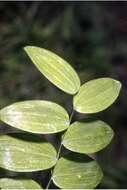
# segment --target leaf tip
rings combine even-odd
[[[115,81],[118,92],[120,92],[120,91],[122,87],[122,83],[120,81],[116,80],[113,81]]]
[[[24,51],[27,53],[31,50],[32,46],[28,46],[30,45],[23,47]]]

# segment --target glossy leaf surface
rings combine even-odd
[[[95,79],[85,83],[85,84],[81,86],[77,95],[75,96],[73,101],[74,107],[75,110],[82,113],[94,113],[99,112],[109,107],[117,98],[119,94],[121,88],[121,84],[119,81],[109,78],[98,78],[100,79]]]
[[[21,179],[23,178],[19,179],[4,178],[0,178],[0,189],[42,189],[40,185],[36,182],[34,180],[26,179]]]
[[[74,93],[78,92],[80,85],[80,80],[77,74],[73,68],[63,59],[54,53],[48,50],[42,48],[31,46],[27,46],[24,48],[28,55],[31,59],[35,65],[45,77],[49,80],[55,85],[59,88],[67,93],[72,94],[76,94]]]
[[[53,178],[53,182],[59,187],[65,189],[90,189],[96,187],[98,183],[99,184],[101,180],[103,175],[101,170],[97,162],[88,157],[83,154],[72,153],[68,155],[59,159],[57,163],[54,170]]]
[[[63,141],[63,145],[68,149],[75,152],[84,153],[93,153],[98,151],[102,149],[108,145],[112,139],[113,137],[113,131],[105,122],[97,120],[96,120],[94,121],[75,122],[69,127],[69,128],[66,133]]]
[[[27,172],[44,170],[50,168],[56,164],[56,151],[54,147],[49,143],[45,141],[41,138],[37,137],[33,135],[21,134],[15,134],[13,135],[6,135],[0,136],[0,167],[3,168],[14,171],[21,172]]]
[[[15,103],[2,109],[0,112],[0,119],[4,122],[16,128],[26,131],[34,133],[46,134],[49,133],[56,133],[65,130],[69,125],[69,117],[65,109],[58,105],[58,104],[47,101],[44,101],[34,100],[32,101],[27,101]]]

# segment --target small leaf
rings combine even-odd
[[[34,100],[32,101],[27,101],[15,103],[2,109],[0,112],[0,119],[4,122],[12,126],[21,130],[28,131],[28,132],[44,134],[55,133],[62,131],[68,128],[69,124],[69,117],[65,109],[57,104],[48,101],[44,101]]]
[[[100,79],[95,79],[88,82],[81,86],[77,95],[75,96],[73,101],[74,107],[75,110],[81,113],[94,113],[99,112],[109,107],[117,98],[119,94],[121,88],[121,84],[119,81],[109,78],[98,78]]]
[[[72,153],[68,155],[59,159],[55,167],[53,175],[53,182],[59,187],[65,189],[90,189],[95,187],[99,184],[101,180],[103,175],[101,170],[97,162],[88,157],[83,154]]]
[[[42,189],[42,188],[38,183],[33,180],[29,179],[21,179],[23,178],[19,179],[4,178],[0,178],[0,189]]]
[[[99,151],[105,147],[109,144],[113,137],[113,131],[105,122],[97,120],[90,121],[88,120],[89,121],[79,122],[74,122],[69,128],[66,133],[63,141],[63,145],[68,149],[75,152],[84,153],[93,153]]]
[[[60,57],[54,53],[48,50],[42,48],[31,46],[26,46],[24,49],[35,65],[46,78],[59,88],[67,93],[72,94],[76,94],[74,93],[78,92],[80,85],[80,80],[77,74],[73,68],[64,60]]]
[[[3,168],[13,171],[20,172],[27,172],[44,170],[50,168],[56,164],[56,151],[54,147],[49,143],[45,141],[41,138],[37,137],[33,135],[19,134],[15,134],[13,135],[6,135],[0,136],[0,167]]]

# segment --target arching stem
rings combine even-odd
[[[52,170],[51,176],[49,181],[46,187],[46,190],[49,189],[49,188],[51,184],[54,171],[55,165],[54,168]],[[57,161],[59,158],[61,153],[62,145],[62,141],[61,142],[58,150],[57,157]],[[74,110],[72,110],[69,121],[70,121],[71,124],[71,122],[74,114]],[[67,129],[64,134],[62,139],[64,138],[65,134],[66,133],[68,129]]]

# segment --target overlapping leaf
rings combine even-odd
[[[0,189],[42,189],[42,188],[38,183],[33,180],[27,179],[21,179],[23,178],[19,179],[4,178],[0,178]]]
[[[34,133],[47,134],[52,133],[56,133],[65,130],[69,125],[69,117],[67,113],[64,108],[63,108],[57,104],[48,101],[44,101],[35,100],[31,101],[27,101],[15,103],[2,109],[0,112],[0,119],[4,122],[16,128],[26,131]]]
[[[91,189],[95,187],[99,184],[101,180],[103,175],[101,170],[97,162],[86,156],[84,154],[70,153],[70,154],[65,156],[65,157],[60,158],[57,163],[54,170],[53,177],[53,182],[59,187],[65,189]]]
[[[64,60],[60,57],[54,53],[48,50],[42,48],[31,46],[27,46],[24,48],[27,53],[35,65],[45,77],[49,80],[55,85],[62,90],[70,94],[74,94],[77,92],[78,92],[80,85],[80,80],[77,74],[73,68]]]
[[[97,120],[92,120],[94,121],[88,120],[87,122],[87,120],[83,122],[75,122],[71,125],[67,131],[63,140],[63,145],[68,149],[75,152],[84,153],[93,153],[98,151],[102,149],[108,145],[113,137],[113,131],[105,122]]]
[[[6,135],[0,136],[0,167],[3,168],[14,171],[21,172],[27,172],[44,170],[50,168],[56,164],[56,151],[54,147],[49,143],[45,141],[41,138],[37,137],[33,135],[21,134],[16,134],[14,135]]]
[[[95,79],[88,82],[81,86],[77,95],[75,96],[73,101],[74,107],[75,110],[82,113],[95,113],[103,110],[109,107],[117,98],[119,94],[121,88],[121,84],[119,81],[109,78],[98,78],[100,79]]]

